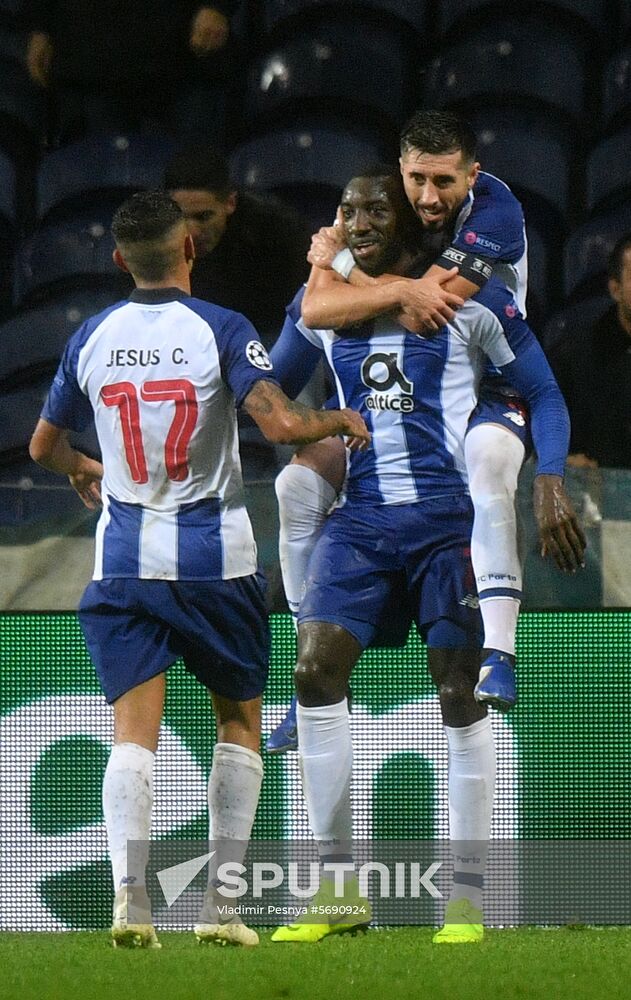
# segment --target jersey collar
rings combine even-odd
[[[164,287],[166,288],[146,289],[140,289],[136,288],[129,297],[130,301],[142,304],[158,304],[185,299],[190,297],[186,292],[179,288],[175,287]]]

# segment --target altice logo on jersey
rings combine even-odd
[[[361,368],[361,377],[364,384],[374,392],[366,398],[367,409],[379,411],[388,410],[400,412],[412,412],[414,408],[413,391],[414,385],[405,375],[401,369],[397,352],[387,353],[377,352],[368,356],[364,361]]]

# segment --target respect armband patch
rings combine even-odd
[[[435,261],[438,266],[449,270],[455,266],[459,267],[459,275],[481,287],[489,280],[493,273],[493,265],[486,259],[449,245]]]

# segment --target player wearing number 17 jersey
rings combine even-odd
[[[51,470],[67,475],[88,507],[104,502],[97,533],[94,577],[82,599],[78,615],[105,696],[114,706],[115,744],[104,776],[103,801],[116,894],[112,932],[114,944],[158,947],[145,886],[147,849],[128,850],[129,840],[148,846],[151,823],[153,765],[164,701],[164,672],[178,657],[211,693],[219,731],[208,788],[211,840],[244,844],[248,841],[260,791],[262,768],[259,752],[261,694],[266,681],[269,642],[262,579],[257,572],[256,547],[243,499],[235,407],[242,404],[271,441],[315,440],[333,433],[349,434],[357,446],[369,439],[362,419],[349,411],[320,414],[290,402],[275,382],[271,363],[246,317],[190,298],[190,270],[195,250],[180,209],[165,193],[136,194],[117,211],[113,224],[116,263],[131,272],[137,287],[131,297],[87,321],[69,341],[31,443],[31,456]],[[211,884],[195,930],[199,939],[253,945],[258,936],[235,917],[221,921],[216,884]],[[68,430],[82,430],[94,415],[104,463],[93,461],[70,446]]]

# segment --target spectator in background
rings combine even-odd
[[[192,289],[195,296],[242,313],[251,321],[268,344],[276,338],[284,322],[286,304],[292,300],[296,289],[307,280],[309,269],[306,258],[310,240],[310,232],[306,222],[294,211],[275,200],[237,191],[231,181],[227,161],[212,148],[195,147],[177,154],[168,166],[165,174],[164,185],[185,215],[195,246],[196,258],[192,274]]]
[[[578,467],[608,467],[631,468],[631,232],[620,239],[612,251],[608,264],[608,289],[614,304],[592,326],[577,337],[575,330],[552,352],[551,361],[570,412],[572,431],[568,464]]]
[[[152,121],[162,122],[183,81],[193,75],[216,85],[230,75],[230,18],[238,5],[238,0],[213,0],[209,5],[193,0],[136,0],[132,3],[119,0],[25,0],[20,14],[25,27],[30,32],[27,49],[27,67],[33,83],[51,90],[53,114],[56,120],[51,130],[51,139],[63,142],[77,138],[87,131],[137,129]]]

